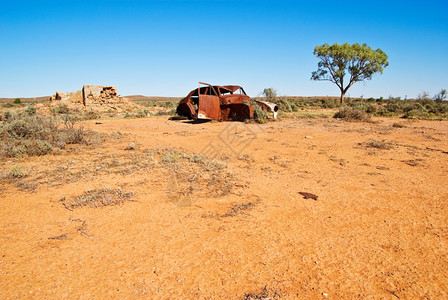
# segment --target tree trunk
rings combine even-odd
[[[343,104],[344,102],[345,92],[343,91],[341,91],[340,102],[340,104]]]

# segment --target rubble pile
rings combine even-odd
[[[130,109],[137,108],[139,107],[129,99],[118,95],[117,90],[115,86],[84,85],[82,89],[75,92],[72,92],[65,94],[59,91],[54,95],[50,97],[52,103],[51,106],[64,105],[71,109],[81,109],[101,112],[106,111],[124,112]]]

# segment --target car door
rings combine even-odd
[[[211,85],[204,83],[199,83],[199,90],[198,88],[199,93],[198,110],[197,119],[207,119],[220,120],[220,102],[217,90]],[[201,88],[201,84],[207,86]]]

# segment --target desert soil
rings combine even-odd
[[[210,123],[194,124],[160,118],[87,122],[85,126],[105,135],[105,141],[100,144],[70,146],[59,155],[1,160],[4,174],[0,186],[0,299],[29,298],[134,298],[230,299],[264,297],[292,299],[297,298],[428,298],[448,298],[448,121],[413,121],[380,118],[374,123],[350,123],[332,119],[290,119],[261,125],[238,123]],[[132,198],[118,205],[98,207],[70,205],[88,192],[103,189],[132,193]],[[26,176],[17,178],[6,175],[14,165],[23,168]],[[305,199],[300,192],[311,193],[319,197]]]

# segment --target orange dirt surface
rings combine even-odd
[[[345,299],[356,298],[448,298],[448,121],[411,121],[381,118],[375,123],[349,123],[333,119],[291,119],[259,125],[231,122],[194,124],[157,118],[127,120],[101,120],[102,124],[86,123],[86,127],[104,134],[106,140],[100,145],[72,146],[58,155],[2,160],[4,174],[18,164],[29,174],[20,178],[3,177],[0,187],[0,299],[28,298],[138,298],[170,299],[313,298]],[[71,207],[69,203],[87,191],[109,188],[133,193],[132,200],[114,206],[94,207]],[[311,193],[319,197],[315,200],[299,193]]]

